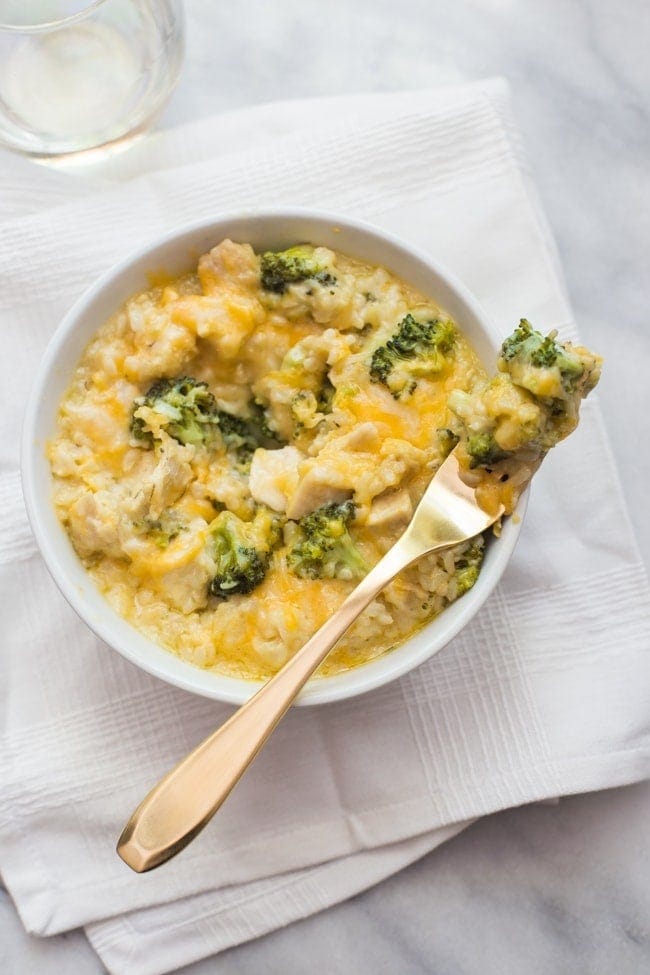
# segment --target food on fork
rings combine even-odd
[[[602,359],[583,347],[559,343],[555,329],[546,336],[534,329],[526,319],[522,319],[514,332],[503,342],[497,363],[498,373],[486,383],[479,383],[471,393],[455,389],[449,397],[448,407],[460,423],[457,439],[451,429],[448,434],[462,442],[460,453],[463,466],[477,472],[473,481],[478,484],[478,498],[487,510],[495,510],[500,502],[511,513],[524,484],[528,482],[548,451],[572,432],[578,424],[580,402],[596,385],[600,377]]]

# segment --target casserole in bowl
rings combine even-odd
[[[380,231],[347,218],[308,212],[267,211],[227,217],[179,231],[132,257],[101,278],[72,309],[53,338],[39,370],[26,416],[23,449],[23,478],[28,511],[40,547],[50,571],[69,602],[101,638],[145,670],[186,689],[233,703],[241,703],[259,686],[258,682],[212,669],[201,669],[167,650],[117,613],[93,582],[56,513],[53,503],[53,483],[46,451],[56,432],[58,411],[76,367],[101,325],[135,294],[151,287],[150,273],[171,281],[192,270],[199,255],[211,251],[224,239],[250,245],[258,253],[306,243],[345,255],[366,265],[383,268],[444,311],[486,365],[494,361],[500,342],[474,300],[459,283],[425,256]],[[300,703],[320,703],[361,693],[402,674],[442,648],[475,613],[500,577],[516,541],[521,519],[507,519],[500,536],[489,541],[480,574],[473,587],[398,646],[355,667],[313,679],[301,695]],[[525,506],[525,497],[519,503],[519,516]]]

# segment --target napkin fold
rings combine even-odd
[[[595,398],[586,401],[580,430],[550,456],[536,478],[519,546],[500,585],[475,619],[445,650],[404,678],[359,699],[291,712],[212,825],[178,858],[152,874],[136,877],[114,854],[114,842],[130,812],[154,781],[231,712],[229,708],[161,684],[109,650],[79,621],[58,593],[31,541],[19,492],[17,432],[32,369],[62,313],[99,272],[157,234],[210,213],[273,204],[298,204],[353,213],[425,247],[464,280],[505,335],[523,314],[541,327],[559,327],[563,337],[576,336],[554,246],[522,157],[503,82],[495,81],[425,92],[291,102],[239,111],[152,136],[130,153],[94,168],[88,182],[12,164],[12,191],[0,185],[0,321],[4,327],[3,387],[13,392],[0,421],[0,602],[4,633],[3,744],[0,761],[4,798],[0,810],[0,870],[28,930],[47,935],[82,924],[107,968],[116,975],[157,975],[305,916],[362,890],[432,849],[479,816],[501,808],[565,794],[626,784],[647,776],[650,768],[650,592],[635,544]]]

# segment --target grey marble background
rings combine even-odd
[[[187,0],[188,46],[184,76],[160,124],[166,126],[242,105],[289,97],[412,88],[501,74],[511,82],[518,121],[541,195],[560,248],[570,292],[585,341],[607,356],[600,394],[631,515],[647,566],[650,561],[650,522],[647,499],[650,476],[650,394],[640,383],[650,357],[650,188],[650,2],[646,0],[374,0],[240,0],[229,4],[205,0]],[[183,975],[291,975],[305,972],[410,975],[640,975],[650,969],[650,784],[566,799],[555,806],[527,807],[490,816],[404,872],[337,908],[183,970]],[[0,897],[0,974],[14,975],[98,975],[104,970],[80,932],[43,940],[25,936],[8,896]],[[645,412],[630,431],[628,416]]]

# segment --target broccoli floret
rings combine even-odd
[[[304,429],[313,429],[323,418],[325,414],[331,413],[336,390],[326,374],[320,389],[315,393],[308,389],[299,390],[291,399],[290,405],[294,426],[293,434],[294,438],[299,437]]]
[[[163,418],[162,425],[168,434],[182,444],[211,446],[218,431],[218,420],[216,402],[206,383],[198,381],[190,377],[180,377],[175,379],[165,378],[157,380],[143,397],[138,397],[134,403],[131,416],[130,429],[133,437],[147,447],[153,447],[154,436],[143,418],[137,415],[140,408],[145,406],[157,413]]]
[[[500,448],[493,435],[487,431],[483,433],[478,433],[470,434],[467,441],[467,451],[470,457],[470,468],[476,468],[477,466],[488,467],[504,459],[508,456],[509,453]]]
[[[526,319],[522,319],[517,329],[502,345],[501,355],[497,363],[501,374],[505,374],[513,385],[530,396],[539,409],[541,419],[529,437],[531,444],[545,452],[568,435],[577,426],[580,402],[595,386],[599,380],[602,360],[584,347],[558,343],[555,330],[545,337],[533,328]]]
[[[270,427],[268,407],[259,400],[255,400],[249,405],[251,416],[249,423],[252,431],[256,434],[258,441],[258,445],[272,449],[276,447],[285,445],[285,441],[281,439],[276,431]]]
[[[388,341],[373,352],[370,367],[371,381],[387,386],[395,398],[410,394],[417,385],[417,378],[421,376],[434,376],[445,368],[448,356],[453,350],[457,331],[450,320],[435,319],[419,322],[410,312],[401,320],[396,331]]]
[[[298,245],[283,251],[275,252],[268,251],[262,255],[260,264],[261,270],[261,283],[264,290],[280,294],[284,293],[288,285],[306,280],[313,280],[324,286],[331,286],[336,284],[336,279],[327,268],[320,264],[314,259],[313,248],[303,245]]]
[[[182,377],[175,379],[160,379],[153,384],[145,396],[136,398],[132,409],[130,429],[133,436],[144,447],[153,448],[155,438],[144,419],[137,414],[142,405],[154,410],[162,419],[162,426],[168,434],[180,443],[206,447],[211,450],[221,442],[226,447],[237,467],[244,472],[248,468],[253,453],[258,446],[277,446],[278,438],[266,429],[264,414],[258,406],[253,404],[250,417],[241,418],[218,408],[216,400],[206,384],[189,377]]]
[[[530,338],[534,331],[528,320],[521,318],[519,324],[512,334],[503,341],[501,349],[501,356],[504,360],[509,361],[519,354],[523,349],[525,344]]]
[[[336,393],[336,389],[330,380],[328,374],[325,373],[317,398],[318,411],[324,414],[330,413],[332,410],[333,401]]]
[[[478,578],[484,555],[484,545],[482,536],[478,536],[472,543],[456,564],[456,571],[455,575],[457,586],[457,596],[459,597],[472,588]]]
[[[216,518],[211,527],[212,553],[216,570],[209,586],[210,595],[224,599],[236,594],[248,594],[262,582],[268,569],[272,550],[279,540],[279,520],[261,508],[252,522],[245,522],[229,511],[224,511]]]
[[[223,440],[238,468],[243,472],[248,472],[253,454],[258,447],[263,447],[267,449],[275,449],[285,445],[285,441],[274,431],[270,429],[267,412],[257,401],[251,401],[248,406],[248,412],[245,418],[238,417],[221,410],[217,412],[218,421]]]
[[[444,457],[446,458],[460,441],[460,436],[456,434],[449,428],[439,428],[436,432],[441,451]]]
[[[261,583],[266,574],[267,562],[255,548],[239,543],[236,532],[232,531],[230,525],[224,525],[213,534],[215,560],[219,569],[210,583],[210,594],[223,599],[236,594],[248,594]]]
[[[251,402],[248,408],[249,412],[246,418],[240,418],[221,410],[217,412],[219,426],[223,440],[237,468],[243,473],[248,473],[254,451],[259,447],[270,449],[275,449],[286,444],[277,433],[269,428],[267,414],[257,402]]]
[[[477,383],[473,393],[453,389],[447,399],[448,408],[461,422],[465,429],[462,439],[472,468],[483,467],[489,469],[503,461],[520,458],[529,465],[538,464],[545,454],[574,430],[578,422],[581,401],[599,381],[602,359],[585,348],[558,342],[554,330],[546,337],[534,329],[526,319],[522,319],[512,335],[504,341],[497,364],[500,372],[487,383]]]
[[[259,432],[255,430],[250,422],[220,410],[217,414],[219,428],[225,445],[235,463],[236,467],[245,472],[249,469],[253,453],[260,444]]]
[[[292,396],[290,403],[291,412],[294,425],[293,435],[296,439],[305,428],[312,428],[316,422],[315,418],[318,412],[318,402],[314,393],[309,390],[300,390]]]
[[[352,540],[348,528],[355,515],[355,505],[350,501],[339,503],[329,503],[304,516],[298,523],[301,537],[288,553],[288,563],[291,570],[300,577],[312,579],[324,578],[357,579],[362,577],[368,572],[368,566]]]
[[[163,511],[158,519],[146,517],[134,522],[135,531],[149,538],[155,545],[161,549],[167,548],[170,542],[187,529],[173,511]]]
[[[503,343],[501,351],[501,361],[500,368],[504,371],[510,372],[516,382],[534,394],[540,396],[544,395],[544,381],[533,370],[558,368],[562,390],[568,394],[574,392],[585,372],[585,360],[569,346],[564,346],[556,341],[557,331],[553,331],[546,336],[534,329],[526,319],[521,319],[519,326]]]
[[[395,352],[391,349],[391,339],[387,344],[379,347],[373,352],[370,369],[370,374],[372,382],[379,382],[387,386],[389,377],[393,370],[397,356]]]

